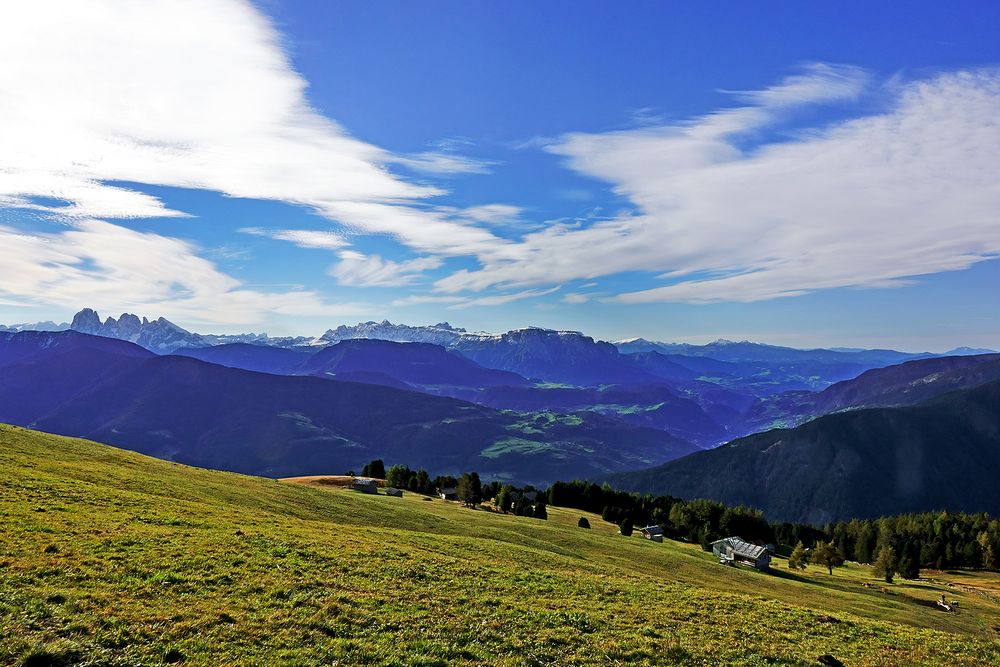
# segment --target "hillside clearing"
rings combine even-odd
[[[410,665],[685,664],[815,664],[819,655],[832,654],[849,665],[980,664],[1000,662],[995,627],[1000,626],[999,577],[983,573],[934,573],[935,580],[864,589],[868,569],[849,565],[830,577],[816,567],[794,575],[778,560],[775,575],[723,567],[696,547],[668,541],[661,545],[617,535],[614,527],[589,514],[592,531],[575,527],[581,512],[550,507],[548,521],[494,514],[412,494],[399,499],[190,468],[91,443],[2,426],[0,430],[0,520],[5,528],[0,548],[0,664],[183,664]],[[960,601],[960,612],[948,615],[925,606],[942,593]]]

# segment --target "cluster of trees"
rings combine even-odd
[[[836,546],[848,559],[881,566],[885,571],[898,574],[904,578],[918,578],[920,569],[974,568],[995,570],[998,566],[997,554],[1000,547],[1000,520],[992,519],[986,513],[976,514],[932,512],[879,518],[872,520],[855,520],[826,526],[825,531]]]
[[[445,488],[455,488],[458,499],[468,506],[475,506],[484,501],[493,500],[501,511],[517,515],[547,519],[546,495],[530,487],[518,488],[495,481],[483,484],[477,472],[468,472],[456,477],[448,475],[440,475],[433,477],[424,469],[412,470],[407,465],[393,465],[386,472],[382,460],[375,460],[364,467],[363,476],[380,477],[376,473],[381,472],[388,486],[407,490],[426,495],[432,495]]]
[[[828,568],[828,573],[832,575],[833,567],[838,567],[844,564],[845,558],[838,548],[830,542],[820,540],[811,549],[807,549],[802,541],[798,542],[787,559],[788,568],[805,570],[809,562]]]
[[[705,500],[684,500],[668,496],[642,496],[614,490],[609,486],[578,480],[570,482],[556,482],[548,488],[548,501],[551,505],[573,508],[601,514],[603,519],[619,526],[622,534],[630,534],[633,526],[659,525],[667,537],[698,543],[708,550],[712,541],[733,535],[738,535],[749,541],[774,542],[775,531],[758,510],[745,507],[729,507],[721,503]]]
[[[668,496],[639,495],[584,481],[554,482],[545,493],[530,487],[519,488],[497,482],[482,483],[477,472],[466,473],[457,478],[450,476],[431,477],[427,471],[396,464],[386,471],[382,460],[375,460],[364,467],[364,476],[385,477],[387,485],[429,495],[441,488],[455,487],[462,502],[472,505],[492,499],[502,512],[547,519],[547,504],[601,514],[602,518],[619,526],[623,534],[631,534],[633,526],[659,525],[667,537],[698,543],[708,551],[711,542],[734,534],[753,542],[792,545],[789,566],[804,567],[811,562],[831,569],[847,560],[874,565],[879,576],[891,581],[896,574],[904,578],[917,578],[921,569],[974,568],[996,570],[1000,564],[1000,520],[981,514],[934,512],[835,523],[819,528],[805,524],[769,523],[758,509],[729,506],[709,500],[684,500]]]
[[[892,577],[917,578],[921,569],[972,568],[996,570],[1000,564],[1000,521],[985,514],[934,512],[835,523],[819,528],[807,524],[769,523],[758,510],[745,507],[733,507],[707,500],[683,500],[667,496],[638,495],[614,490],[608,486],[578,480],[570,482],[556,482],[548,490],[549,504],[598,513],[607,521],[623,527],[623,533],[634,525],[659,524],[667,537],[699,543],[707,550],[712,541],[734,534],[754,542],[797,546],[791,551],[795,564],[819,563],[831,570],[846,559],[875,566],[879,576],[891,581]]]
[[[495,498],[495,502],[499,510],[505,513],[512,513],[518,516],[527,516],[542,519],[548,519],[545,494],[538,492],[531,488],[519,489],[505,483],[499,489]],[[530,499],[533,494],[534,500]]]

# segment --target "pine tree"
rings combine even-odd
[[[982,558],[982,567],[986,569],[992,570],[996,569],[996,561],[989,533],[983,530],[978,536],[977,541],[980,547]]]
[[[797,569],[805,570],[809,559],[809,555],[802,541],[799,541],[788,558],[788,568]]]
[[[482,488],[480,479],[477,472],[472,472],[463,474],[458,481],[456,491],[459,498],[465,505],[474,506],[480,502],[482,498]]]
[[[500,489],[496,497],[496,504],[499,510],[505,513],[510,512],[514,501],[512,493],[512,488],[509,484],[505,484]]]
[[[376,459],[365,465],[362,471],[362,476],[381,479],[384,479],[386,475],[386,471],[384,463],[381,459]]]
[[[540,519],[547,519],[547,514],[546,503],[540,496],[536,501],[533,512],[533,517]]]
[[[811,562],[828,567],[828,572],[831,576],[833,567],[838,567],[844,564],[844,557],[836,547],[831,543],[820,541],[815,546],[810,556]]]
[[[873,572],[876,577],[884,578],[887,583],[892,583],[897,567],[897,561],[895,551],[891,546],[883,546],[880,550],[873,566]]]

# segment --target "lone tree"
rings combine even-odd
[[[514,502],[512,487],[508,484],[504,484],[500,489],[495,499],[496,504],[499,510],[504,513],[510,512]]]
[[[479,476],[477,472],[472,472],[463,474],[458,481],[456,490],[459,498],[465,505],[474,506],[480,502],[482,498],[482,488]]]
[[[997,565],[992,544],[988,531],[982,531],[977,538],[977,543],[979,544],[982,556],[982,567],[989,570],[995,570]]]
[[[535,518],[547,520],[547,514],[546,503],[540,496],[536,501],[533,512],[533,517]]]
[[[627,518],[623,519],[619,525],[620,530],[620,534],[627,537],[632,535],[633,531],[632,521]]]
[[[586,517],[580,517],[578,523],[578,527],[587,529],[591,528],[589,521]]]
[[[788,559],[788,568],[805,570],[809,559],[809,554],[806,550],[802,541],[799,541],[794,548]]]
[[[384,463],[381,459],[376,459],[365,465],[362,471],[362,476],[383,479],[385,478],[386,474]]]
[[[883,578],[888,583],[892,583],[897,567],[897,561],[895,551],[892,547],[887,545],[881,548],[873,566],[873,570],[876,577]]]
[[[836,546],[831,543],[820,541],[816,545],[810,556],[811,562],[828,567],[828,573],[832,576],[832,569],[843,565],[844,561],[844,557]]]

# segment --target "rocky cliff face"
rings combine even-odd
[[[394,324],[385,319],[381,322],[370,321],[351,326],[343,325],[325,332],[319,339],[323,344],[333,344],[343,340],[360,339],[375,339],[396,342],[414,342],[429,343],[446,347],[452,344],[466,333],[465,329],[453,327],[447,322],[426,326],[411,326],[403,324]]]
[[[78,332],[129,341],[160,354],[171,352],[181,347],[200,346],[211,344],[201,335],[189,332],[161,317],[153,321],[126,313],[117,318],[109,317],[102,322],[96,311],[86,308],[77,313],[69,327]]]

